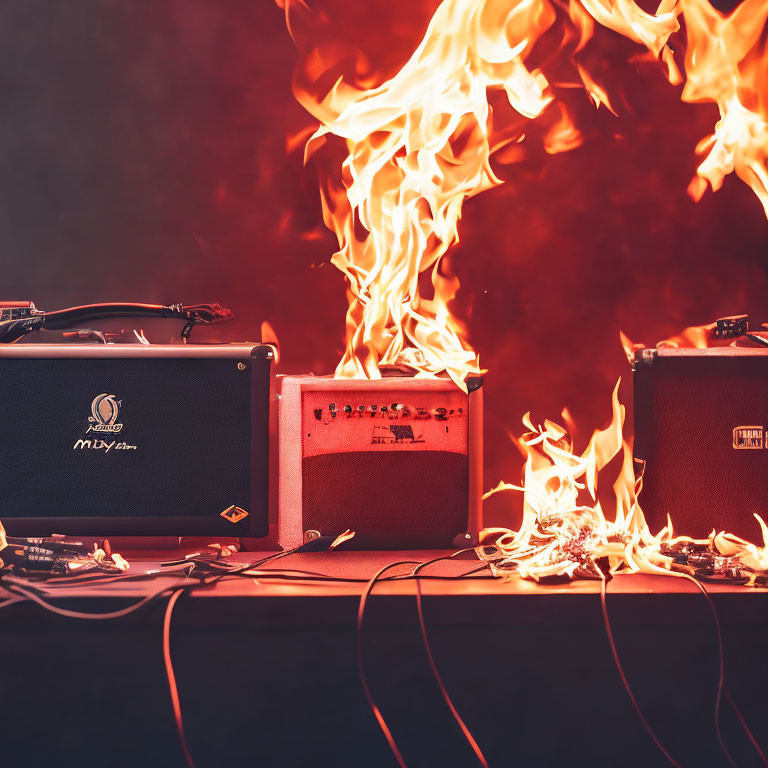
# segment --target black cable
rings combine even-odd
[[[161,572],[122,572],[118,573],[100,572],[77,574],[69,576],[55,576],[48,578],[41,576],[37,577],[33,574],[24,576],[25,585],[29,586],[43,584],[47,590],[65,591],[69,588],[87,586],[93,584],[101,585],[129,581],[154,580],[158,577],[172,577],[178,575],[187,575],[183,572],[191,569],[195,562],[186,560],[186,568],[168,569]]]
[[[14,582],[8,581],[8,576],[0,577],[0,584],[4,578],[7,583],[15,583],[24,588],[34,592],[42,599],[61,596],[71,589],[92,585],[120,583],[129,581],[140,582],[145,581],[150,582],[160,578],[169,578],[183,575],[175,571],[154,571],[149,573],[94,574],[90,577],[71,577],[44,579],[15,578]],[[250,569],[259,567],[258,562],[264,562],[266,558],[233,571],[227,571],[213,575],[202,573],[186,586],[191,589],[210,585],[232,578],[241,578],[251,580],[255,578],[291,581],[320,581],[332,583],[368,583],[369,577],[342,577],[294,568],[267,568],[260,572],[250,572]],[[471,577],[479,581],[496,581],[497,577],[491,575],[479,576],[474,575],[488,568],[487,563],[462,573],[453,575],[425,574],[419,572],[418,578],[425,581],[455,581]],[[378,582],[407,581],[416,578],[411,573],[380,578]],[[187,562],[190,567],[197,564],[191,560]],[[169,584],[168,589],[174,588]]]
[[[185,320],[192,324],[216,322],[233,318],[232,311],[216,304],[183,305],[179,304],[165,305],[138,303],[103,303],[77,306],[55,311],[45,312],[43,316],[43,327],[49,330],[59,330],[73,327],[84,322],[102,319],[126,319],[144,317],[172,318]]]
[[[671,764],[677,768],[682,768],[679,764],[663,746],[657,737],[654,731],[646,719],[635,698],[624,671],[621,663],[608,616],[606,597],[607,585],[607,578],[601,574],[601,604],[605,628],[615,664],[624,687],[637,714],[646,730],[656,746]]]
[[[445,556],[421,563],[417,561],[403,561],[388,564],[378,571],[371,580],[329,576],[312,572],[302,572],[307,575],[295,575],[303,573],[295,570],[266,569],[267,578],[277,578],[332,582],[367,582],[366,588],[361,596],[357,626],[358,668],[365,695],[381,729],[401,768],[405,768],[405,764],[389,729],[372,696],[365,673],[362,652],[362,630],[366,600],[371,594],[376,583],[386,571],[399,565],[417,565],[416,569],[408,575],[393,576],[386,580],[400,580],[404,578],[415,578],[418,590],[420,578],[456,580],[469,575],[424,577],[418,574],[419,569],[438,561],[452,558],[461,552],[456,552],[449,556]],[[170,627],[173,608],[176,601],[183,592],[214,584],[232,577],[254,578],[263,574],[248,574],[262,564],[297,552],[298,548],[282,553],[277,553],[245,566],[216,575],[210,581],[178,589],[173,594],[166,610],[166,618],[164,624],[164,656],[166,671],[179,738],[189,768],[195,768],[184,734],[183,721],[170,651]],[[453,707],[455,715],[472,746],[474,741]],[[433,670],[440,685],[442,681],[432,660]],[[430,654],[428,637],[423,633],[423,639]],[[469,573],[474,573],[487,568],[485,564]],[[477,747],[482,764],[487,767],[482,754]],[[441,685],[445,695],[450,702],[445,686]],[[421,616],[422,629],[427,632]]]
[[[432,653],[423,612],[420,571],[433,563],[445,559],[450,559],[467,550],[461,550],[451,555],[426,562],[418,566],[411,572],[415,580],[418,616],[422,640],[433,675],[440,689],[442,695],[454,719],[458,725],[464,737],[483,768],[488,768],[488,763],[479,745],[459,714],[449,694],[446,686],[439,672]]]
[[[196,768],[193,760],[186,740],[177,683],[172,660],[170,645],[170,633],[173,609],[177,601],[185,590],[181,587],[172,593],[167,604],[163,624],[163,653],[167,679],[178,737],[189,768]]]
[[[363,656],[362,633],[367,600],[372,595],[374,587],[387,571],[399,566],[410,565],[417,566],[409,574],[389,577],[386,581],[400,581],[408,579],[415,579],[418,592],[420,623],[422,630],[422,639],[425,644],[433,673],[453,715],[459,724],[470,745],[484,767],[488,768],[484,756],[455,709],[437,669],[432,656],[420,603],[419,570],[438,561],[451,559],[466,550],[460,550],[449,555],[422,562],[414,561],[399,561],[390,563],[382,567],[368,582],[361,596],[358,612],[357,625],[357,656],[359,676],[367,701],[400,767],[405,768],[405,763],[389,727],[374,699],[366,676]],[[453,580],[461,578],[466,574],[459,576],[443,577]]]
[[[166,672],[180,743],[190,768],[195,767],[185,738],[178,689],[170,651],[170,629],[173,610],[176,602],[183,593],[210,586],[227,579],[240,577],[333,582],[368,582],[362,595],[358,618],[358,666],[364,690],[379,724],[401,766],[405,765],[389,729],[372,697],[363,666],[361,633],[366,601],[378,580],[392,580],[415,579],[419,590],[419,580],[424,579],[456,581],[486,568],[485,564],[466,573],[456,575],[438,576],[421,575],[420,570],[433,563],[456,557],[460,552],[426,561],[403,561],[386,565],[371,579],[330,576],[314,572],[291,569],[265,569],[264,573],[252,573],[263,564],[294,554],[297,549],[276,553],[239,567],[225,570],[214,575],[202,574],[201,579],[182,586],[166,586],[124,609],[100,614],[73,611],[56,606],[44,599],[50,595],[36,585],[56,586],[56,592],[66,592],[69,588],[106,581],[147,580],[152,581],[158,577],[173,575],[167,571],[157,570],[151,573],[130,574],[94,574],[70,579],[24,580],[6,576],[3,580],[14,596],[0,604],[0,608],[25,599],[33,601],[48,611],[71,618],[102,620],[118,618],[134,612],[167,593],[171,593],[166,611],[163,628],[163,643]],[[399,565],[416,565],[412,572],[383,579],[385,572]],[[190,566],[203,567],[211,566],[210,562],[199,563],[190,558]],[[432,660],[433,668],[439,684],[443,683]],[[428,637],[422,635],[430,654]],[[448,696],[443,684],[444,696]]]
[[[229,576],[249,578],[277,578],[292,579],[291,574],[300,574],[295,579],[308,581],[317,580],[357,583],[365,583],[369,582],[369,577],[342,577],[330,575],[314,571],[292,568],[266,568],[261,572],[253,574],[248,572],[240,573],[223,573],[224,580]],[[428,575],[419,573],[422,567],[443,560],[451,559],[461,552],[457,552],[452,555],[433,559],[419,564],[415,571],[400,575],[396,575],[380,578],[378,582],[401,581],[407,581],[416,578],[416,572],[421,580],[454,581],[468,577],[488,569],[488,564],[484,564],[460,574]],[[497,577],[489,575],[482,577],[474,577],[478,580],[498,581]]]
[[[177,311],[171,311],[171,308],[158,305],[135,303],[106,303],[77,306],[45,313],[43,324],[47,330],[57,330],[70,328],[78,324],[94,320],[115,318],[120,319],[127,319],[141,317],[179,317],[186,320],[184,315]]]
[[[734,711],[743,729],[758,755],[759,755],[764,766],[768,766],[768,761],[758,742],[747,725],[746,721],[727,688],[726,687],[724,694]]]
[[[147,605],[174,588],[167,586],[146,596],[126,608],[111,612],[99,613],[82,612],[61,608],[50,603],[35,592],[15,583],[4,580],[6,590],[34,602],[46,610],[64,617],[88,620],[110,620],[126,616]]]
[[[419,561],[399,561],[390,563],[379,569],[376,573],[368,582],[362,593],[359,605],[357,619],[357,656],[358,670],[363,690],[369,705],[389,746],[401,768],[406,768],[406,765],[388,726],[372,695],[365,672],[363,656],[362,633],[366,603],[368,598],[371,594],[378,579],[387,571],[402,565],[417,565]]]
[[[741,712],[725,686],[725,656],[721,622],[715,606],[710,594],[699,580],[689,574],[681,572],[667,574],[671,577],[681,577],[693,582],[706,598],[715,623],[718,648],[719,664],[718,687],[715,701],[714,716],[715,733],[721,750],[732,767],[736,768],[736,763],[725,744],[720,726],[720,715],[722,699],[724,695],[736,714],[741,726],[765,767],[768,768],[768,760],[748,726]],[[669,754],[663,748],[641,712],[629,686],[620,663],[607,614],[606,596],[607,582],[603,579],[601,590],[601,601],[606,629],[616,665],[631,701],[646,728],[659,749],[676,765]]]
[[[715,708],[715,727],[718,740],[722,750],[731,764],[735,766],[735,762],[725,746],[720,727],[720,713],[722,697],[725,696],[733,709],[744,731],[760,758],[764,766],[768,767],[768,760],[756,739],[747,725],[743,716],[729,692],[725,684],[725,658],[722,628],[718,613],[711,595],[701,582],[690,574],[683,573],[679,574],[693,582],[705,597],[715,623],[718,641],[719,659],[719,677]]]
[[[341,583],[367,583],[370,579],[364,578],[327,576],[323,575],[304,575],[300,573],[295,575],[289,571],[284,572],[276,569],[272,571],[266,570],[252,575],[248,574],[241,575],[235,578],[272,579],[276,580]],[[452,575],[421,575],[414,577],[409,574],[404,576],[380,578],[377,583],[384,583],[408,581],[418,579],[425,581],[457,581],[467,578],[470,574]],[[488,576],[473,577],[472,581],[498,581],[498,577]]]
[[[718,681],[714,712],[714,723],[716,736],[721,750],[732,768],[737,768],[737,765],[725,744],[720,726],[720,711],[724,688],[725,671],[723,637],[719,617],[711,603],[711,599],[709,595],[698,580],[686,573],[680,573],[680,576],[693,582],[702,592],[710,605],[715,624],[718,648],[719,660],[719,668]]]
[[[214,577],[211,581],[207,582],[206,586],[211,586],[227,576],[237,576],[259,567],[265,563],[271,561],[285,557],[295,553],[301,549],[301,547],[297,547],[289,550],[274,553],[263,558],[240,567],[228,570]]]

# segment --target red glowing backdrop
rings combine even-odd
[[[342,353],[345,305],[343,276],[328,261],[336,241],[323,227],[313,167],[303,168],[301,147],[289,140],[312,122],[291,94],[291,74],[299,58],[277,5],[266,0],[78,1],[64,4],[35,0],[9,0],[0,11],[0,244],[3,298],[33,298],[43,309],[100,300],[219,301],[236,311],[237,322],[205,335],[209,339],[257,339],[262,319],[271,322],[282,344],[281,372],[331,373]],[[567,405],[581,430],[581,441],[610,418],[610,391],[618,375],[624,376],[623,401],[632,403],[629,370],[618,340],[619,330],[648,343],[722,315],[748,311],[755,320],[768,320],[768,222],[754,193],[735,177],[695,205],[685,191],[698,163],[692,149],[715,125],[715,106],[680,104],[678,91],[650,68],[626,63],[614,73],[623,101],[618,118],[585,102],[579,116],[588,141],[570,153],[529,158],[524,164],[496,168],[509,183],[467,201],[451,263],[463,286],[455,305],[488,372],[486,384],[486,486],[519,478],[521,460],[507,433],[519,433],[520,416],[531,408],[535,417],[555,416]],[[345,52],[347,72],[393,74],[418,43],[437,4],[434,0],[309,0],[323,44]],[[515,524],[512,498],[501,494],[487,503],[492,522]]]

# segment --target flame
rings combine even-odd
[[[115,571],[125,571],[129,570],[130,566],[129,562],[120,554],[106,550],[98,546],[94,546],[94,550],[90,558],[85,558],[79,561],[71,561],[68,565],[71,571],[83,567],[89,567],[94,562],[103,569]]]
[[[7,541],[6,532],[3,525],[0,520],[0,552],[7,546]]]
[[[745,0],[728,16],[721,14],[706,0],[682,0],[688,38],[685,61],[687,80],[682,93],[682,99],[689,102],[710,101],[716,103],[721,116],[712,135],[700,142],[697,152],[706,156],[688,190],[694,199],[699,200],[708,183],[715,191],[719,189],[725,176],[733,171],[753,189],[768,215],[768,74],[768,45],[762,33],[768,19],[768,3],[764,0]]]
[[[275,361],[275,364],[278,364],[280,360],[280,345],[277,335],[271,325],[268,321],[263,321],[261,325],[261,343],[270,345],[273,348]]]
[[[716,327],[716,322],[704,325],[687,327],[675,335],[657,342],[656,348],[689,348],[704,349],[714,345],[714,340],[712,332]],[[620,332],[621,343],[630,362],[633,361],[634,351],[645,348],[643,343],[633,343],[624,333]]]
[[[112,553],[111,556],[112,562],[114,566],[117,570],[124,571],[128,570],[130,568],[130,564],[128,562],[123,556],[118,553]]]
[[[343,533],[336,537],[329,547],[330,550],[332,550],[343,544],[345,542],[354,538],[355,534],[356,533],[347,528]]]
[[[655,344],[657,349],[681,348],[690,349],[705,349],[713,347],[734,346],[732,347],[764,345],[766,324],[758,329],[751,329],[748,315],[733,315],[720,318],[714,322],[703,325],[687,327],[678,333]],[[633,365],[636,352],[647,348],[646,344],[633,342],[624,332],[620,330],[620,341],[628,361]]]
[[[445,372],[460,384],[469,373],[480,373],[478,357],[468,343],[464,327],[449,309],[460,283],[446,266],[444,255],[459,240],[458,225],[464,200],[502,183],[489,164],[497,151],[501,162],[512,162],[522,154],[518,143],[526,140],[526,123],[542,119],[548,126],[542,141],[547,153],[565,152],[581,144],[583,139],[562,98],[563,88],[582,87],[596,105],[618,112],[604,85],[579,56],[600,27],[610,29],[641,46],[645,53],[632,56],[653,59],[673,85],[684,80],[668,41],[685,24],[688,33],[683,100],[717,103],[721,116],[713,134],[697,150],[708,153],[690,190],[698,199],[707,183],[716,190],[733,170],[753,188],[768,212],[768,85],[765,40],[759,36],[768,14],[767,0],[746,0],[731,16],[723,16],[703,0],[663,0],[654,15],[645,11],[632,0],[570,0],[567,4],[550,0],[444,0],[436,11],[419,46],[398,73],[379,85],[369,63],[357,57],[358,89],[338,77],[328,89],[329,75],[338,71],[339,51],[324,59],[318,47],[308,52],[293,82],[297,99],[322,123],[306,144],[305,157],[330,157],[334,161],[320,166],[323,219],[340,244],[331,261],[346,275],[348,292],[346,348],[336,376],[379,378],[381,365],[405,365],[428,377]],[[514,112],[499,128],[493,119],[500,95]],[[533,65],[531,53],[546,36],[556,49]],[[307,11],[306,3],[281,1],[293,39],[292,9]],[[430,275],[432,295],[425,295],[423,275]],[[562,67],[570,68],[570,82],[559,82]],[[333,153],[341,147],[344,154],[339,166]]]
[[[523,520],[519,530],[489,529],[483,532],[485,537],[495,536],[498,554],[489,555],[482,546],[477,551],[481,559],[490,560],[494,574],[507,578],[516,574],[536,581],[578,577],[604,578],[620,570],[671,575],[696,572],[695,565],[705,559],[715,573],[737,572],[742,581],[753,584],[766,578],[768,567],[768,526],[758,517],[763,536],[762,547],[723,532],[711,534],[707,540],[696,540],[683,536],[675,536],[671,521],[655,535],[649,529],[638,500],[643,475],[636,479],[631,446],[623,436],[625,410],[618,397],[619,381],[612,394],[612,420],[607,428],[595,431],[583,454],[574,453],[572,440],[564,427],[547,419],[543,425],[534,426],[528,413],[522,418],[527,431],[518,441],[527,456],[522,486],[504,483],[485,494],[484,499],[500,491],[518,491],[524,494]],[[621,457],[621,466],[613,486],[613,519],[604,514],[597,494],[599,474],[617,457]]]

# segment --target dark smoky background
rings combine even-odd
[[[300,57],[286,29],[283,11],[270,0],[88,0],[4,0],[0,5],[0,289],[3,299],[34,299],[42,309],[95,301],[220,302],[236,311],[236,322],[199,333],[206,340],[258,339],[262,320],[271,322],[283,347],[280,372],[331,373],[341,355],[346,305],[342,275],[328,263],[336,241],[323,227],[314,166],[303,167],[300,134],[314,122],[294,98],[290,82]],[[467,201],[450,265],[463,284],[455,305],[488,372],[486,383],[486,487],[519,478],[522,461],[508,434],[522,431],[520,419],[530,408],[535,418],[557,417],[567,405],[577,425],[577,448],[584,448],[592,430],[610,420],[610,392],[619,375],[631,422],[631,374],[619,342],[619,330],[646,344],[722,315],[749,312],[755,322],[766,320],[768,222],[754,193],[735,176],[695,205],[685,191],[698,163],[693,147],[711,131],[718,115],[714,105],[686,105],[653,65],[625,61],[635,49],[607,32],[596,51],[605,53],[604,78],[616,89],[620,118],[593,108],[583,93],[571,98],[586,138],[583,147],[554,157],[533,150],[519,163],[495,166],[507,184]],[[309,0],[313,12],[296,27],[299,46],[321,45],[350,77],[377,80],[395,73],[418,43],[437,4],[434,0]],[[486,503],[490,522],[514,525],[520,502],[503,493]],[[173,331],[164,327],[152,330],[155,342]]]

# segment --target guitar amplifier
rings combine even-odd
[[[262,536],[267,534],[268,496],[268,424],[271,347],[267,345],[16,345],[0,346],[0,518],[11,535],[46,535],[50,534],[156,536]]]
[[[338,535],[349,529],[356,533],[347,546],[364,549],[449,548],[459,534],[480,530],[482,486],[482,379],[469,379],[467,394],[449,380],[401,377],[372,380],[351,380],[307,376],[283,378],[279,409],[279,537],[282,547],[292,548],[317,535]]]
[[[754,512],[768,519],[768,349],[720,347],[705,349],[646,349],[636,352],[633,368],[634,389],[635,457],[645,462],[643,488],[639,500],[652,532],[658,532],[670,515],[676,533],[700,538],[708,535],[712,529],[727,531],[760,544],[763,539]]]

